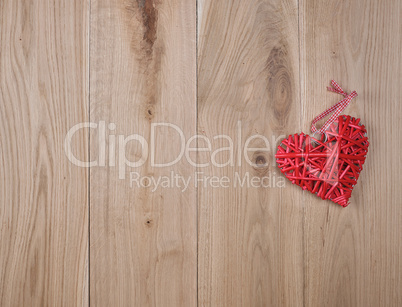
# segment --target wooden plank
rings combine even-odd
[[[147,0],[137,1],[97,0],[91,4],[91,121],[98,124],[91,135],[91,160],[96,160],[99,165],[90,169],[90,300],[92,305],[145,306],[165,305],[170,306],[196,306],[196,252],[197,246],[196,211],[196,195],[194,185],[182,192],[180,188],[159,188],[153,192],[151,188],[138,187],[130,173],[137,173],[157,179],[163,176],[171,176],[171,172],[188,177],[194,173],[194,169],[183,159],[171,166],[159,168],[151,165],[151,125],[158,123],[174,124],[181,129],[186,139],[196,134],[196,9],[194,1],[175,0],[159,1]],[[119,161],[125,163],[118,153],[123,147],[119,135],[124,139],[137,133],[149,143],[149,152],[144,164],[137,167],[126,167],[119,173]],[[156,140],[155,163],[172,161],[179,155],[182,144],[177,131],[172,128],[160,127],[156,129]],[[126,147],[126,158],[131,161],[140,161],[144,148],[136,141],[129,141]],[[116,166],[109,165],[109,150],[113,142],[108,135],[116,135],[115,160]],[[101,121],[105,121],[106,147],[102,147],[99,139]],[[102,157],[106,157],[106,165],[102,166]],[[144,179],[143,184],[147,185],[151,179]],[[109,129],[109,124],[115,124],[114,130]],[[126,179],[119,179],[123,174]]]
[[[88,80],[87,76],[88,26],[87,22],[88,8],[86,2],[66,0],[54,1],[44,1],[3,0],[0,4],[0,213],[0,306],[82,306],[87,304],[88,208],[87,169],[74,166],[66,156],[64,148],[65,137],[70,128],[76,124],[88,120]],[[83,129],[72,136],[72,154],[84,161],[87,157],[88,135]]]
[[[201,182],[199,186],[199,305],[226,306],[277,306],[282,305],[297,306],[303,304],[303,204],[296,187],[286,182],[286,189],[280,188],[285,180],[278,174],[274,157],[277,145],[272,142],[272,138],[279,140],[286,135],[300,130],[298,15],[297,1],[217,1],[203,0],[198,2],[199,37],[198,76],[198,132],[211,140],[213,151],[229,146],[228,140],[222,138],[214,140],[214,136],[225,134],[232,139],[234,146],[234,164],[221,167],[213,162],[211,152],[199,152],[198,163],[209,162],[209,166],[197,168],[205,176],[228,177],[230,181],[227,188],[221,187],[215,188],[212,184]],[[249,160],[258,165],[254,167],[247,163],[242,150],[238,153],[238,146],[244,147],[247,139],[254,135],[264,135],[269,141],[269,151],[262,151],[266,145],[262,139],[255,139],[249,147],[261,148],[248,154]],[[266,187],[240,186],[238,179],[248,174],[257,180],[268,176],[272,183],[264,182]],[[230,161],[230,153],[226,151],[216,155],[219,164]],[[199,147],[205,147],[205,140],[199,140]],[[240,129],[242,140],[237,137]]]
[[[402,168],[400,156],[402,123],[400,119],[402,92],[400,86],[402,79],[402,62],[400,55],[402,44],[400,33],[402,25],[401,21],[402,5],[399,1],[303,1],[300,6],[302,93],[304,114],[303,128],[308,132],[311,119],[340,99],[336,94],[328,93],[325,88],[331,79],[338,81],[347,91],[356,90],[359,96],[345,112],[350,115],[360,117],[368,130],[370,145],[364,169],[354,190],[349,207],[344,209],[328,201],[324,202],[306,192],[305,199],[306,212],[304,233],[305,259],[305,306],[400,306],[402,302],[402,263],[401,258],[402,234],[402,213],[401,200],[402,192],[398,185],[398,170]]]

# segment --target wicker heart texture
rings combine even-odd
[[[365,126],[360,123],[360,119],[342,115],[330,125],[327,131],[321,137],[317,139],[304,133],[291,135],[283,141],[278,148],[276,156],[278,166],[283,174],[294,184],[299,185],[303,190],[307,190],[323,199],[328,199],[344,207],[348,206],[352,191],[358,179],[366,158],[369,144]]]

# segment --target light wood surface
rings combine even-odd
[[[126,178],[120,179],[117,167],[92,167],[90,173],[90,282],[91,304],[98,306],[196,306],[197,259],[196,192],[193,185],[184,192],[177,188],[158,189],[154,192],[150,189],[130,185],[130,172],[137,172],[144,176],[170,176],[171,171],[186,176],[192,175],[194,169],[182,160],[173,166],[160,168],[150,166],[150,156],[142,167],[128,167],[125,172]],[[169,123],[180,127],[187,139],[196,133],[196,8],[194,2],[173,0],[165,1],[117,1],[100,0],[91,2],[91,62],[90,66],[91,84],[91,122],[105,121],[116,125],[115,131],[106,133],[127,136],[134,134],[142,135],[151,144],[151,124],[156,123]],[[157,130],[155,161],[159,163],[172,161],[179,154],[181,143],[176,131],[165,129]],[[141,156],[141,148],[137,142],[133,141],[126,146],[126,158],[136,162]],[[91,136],[91,158],[99,158],[99,128]],[[105,160],[109,161],[108,149]],[[118,156],[116,147],[116,161]]]
[[[231,182],[229,188],[219,188],[200,186],[198,190],[199,210],[199,279],[199,305],[226,306],[277,306],[283,304],[294,306],[303,304],[303,204],[297,200],[301,194],[288,184],[286,189],[278,188],[274,182],[278,177],[273,148],[272,135],[279,140],[287,133],[300,130],[298,31],[297,15],[298,9],[296,1],[199,1],[199,9],[198,102],[198,131],[212,140],[216,135],[225,134],[231,137],[236,148],[245,146],[246,140],[253,135],[261,135],[268,138],[270,151],[262,151],[266,146],[263,140],[257,138],[248,146],[262,149],[248,153],[249,159],[258,166],[252,167],[246,160],[242,152],[235,150],[235,166],[211,166],[198,170],[208,176],[227,176]],[[271,178],[271,187],[234,186],[237,181],[247,175],[259,178]],[[227,140],[217,140],[213,143],[217,149],[228,145]],[[212,157],[200,153],[199,158],[201,164]],[[220,154],[221,163],[228,160],[228,155]],[[242,140],[237,136],[240,129]]]
[[[88,36],[88,8],[85,2],[68,0],[56,1],[45,1],[5,0],[0,2],[0,199],[0,306],[86,306],[88,301],[88,205],[87,168],[78,168],[69,162],[64,152],[64,139],[68,130],[74,125],[87,120],[88,104],[88,73],[87,66]],[[86,131],[80,130],[73,138],[74,155],[84,160],[87,156],[88,138]]]
[[[401,3],[397,0],[320,1],[316,0],[90,0],[86,1],[66,0],[1,0],[0,5],[0,306],[379,306],[402,306],[402,191],[399,187],[402,114]],[[348,209],[320,199],[283,179],[275,165],[275,147],[285,136],[302,131],[309,133],[311,119],[339,100],[340,96],[325,90],[333,78],[348,92],[356,90],[359,95],[345,113],[361,118],[368,130],[370,145],[368,155]],[[151,166],[151,147],[144,165],[119,169],[121,145],[127,142],[124,154],[129,161],[140,161],[143,147],[128,136],[139,135],[151,146],[151,130],[154,123],[172,123],[182,130],[185,141],[197,134],[210,140],[213,151],[230,145],[227,139],[214,137],[227,134],[233,141],[233,165],[219,166],[211,162],[224,164],[231,156],[227,150],[214,156],[208,151],[190,153],[191,160],[208,166],[192,166],[185,156],[170,167]],[[180,153],[181,141],[174,128],[159,127],[156,137],[155,161],[172,161]],[[135,186],[130,177],[135,173],[152,178],[171,176],[172,172],[193,180],[183,193],[179,187],[153,189]],[[95,126],[74,133],[71,154],[65,154],[64,141],[69,128],[84,122],[92,122]],[[247,176],[256,180],[269,177],[269,187],[240,186],[239,180]],[[246,155],[256,166],[248,165],[243,150],[247,138],[253,135],[266,136],[269,147],[260,137],[251,141],[248,147],[260,148]],[[229,177],[229,187],[214,187],[206,177]],[[69,162],[73,155],[83,161],[93,161],[97,164],[85,169]],[[190,147],[206,148],[205,139],[197,138]],[[196,175],[204,180],[195,185]]]
[[[402,167],[400,156],[402,125],[401,119],[402,111],[401,105],[402,93],[400,86],[402,79],[402,62],[400,55],[402,44],[400,33],[402,26],[401,20],[402,6],[400,1],[304,1],[300,1],[301,83],[303,114],[303,129],[308,131],[311,120],[318,112],[327,108],[339,99],[339,95],[327,92],[325,88],[331,78],[336,80],[349,92],[355,89],[359,95],[347,110],[347,114],[361,118],[367,128],[370,144],[369,150],[362,174],[353,192],[350,206],[344,210],[321,201],[308,193],[304,196],[304,247],[305,304],[309,306],[400,306],[402,302],[402,201],[402,192],[398,183],[398,174]]]

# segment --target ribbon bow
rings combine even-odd
[[[356,90],[348,94],[340,87],[338,83],[333,80],[331,82],[332,87],[327,87],[327,90],[343,95],[345,98],[337,103],[336,104],[319,115],[312,121],[311,131],[314,133],[319,132],[317,133],[323,134],[333,122],[337,119],[340,114],[350,103],[353,98],[357,96]],[[326,121],[322,128],[318,130],[315,125],[318,121],[324,118],[331,113],[333,113],[331,117]]]

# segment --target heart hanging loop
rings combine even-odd
[[[338,83],[333,80],[331,82],[332,87],[326,88],[330,91],[343,95],[345,98],[337,103],[336,104],[319,115],[312,121],[311,131],[314,133],[318,133],[323,134],[328,128],[338,117],[341,113],[350,103],[353,98],[358,96],[357,95],[356,91],[351,92],[353,93],[348,94],[340,87]],[[322,128],[318,130],[315,125],[318,121],[324,118],[331,113],[333,113],[329,119],[325,123]]]

